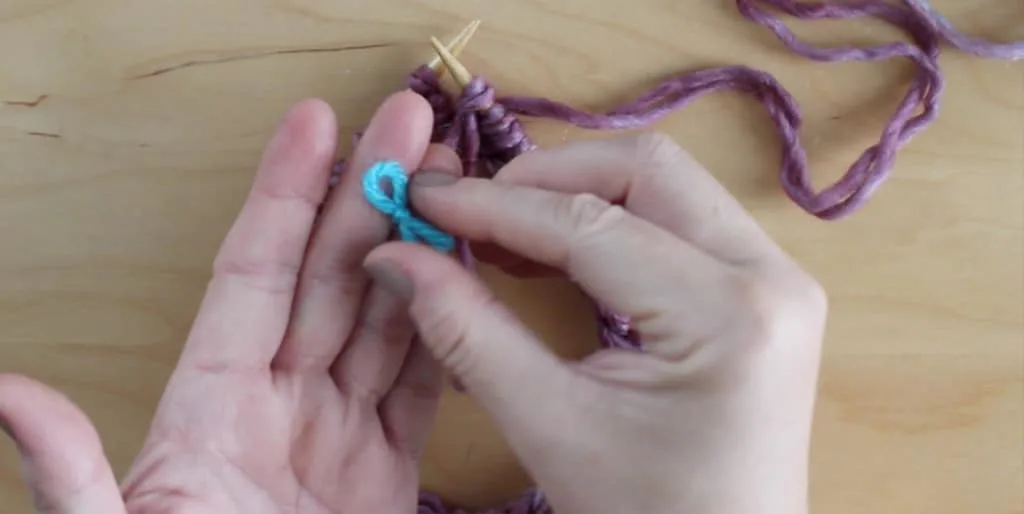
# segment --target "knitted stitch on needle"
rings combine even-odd
[[[878,142],[865,150],[840,179],[817,193],[812,189],[806,154],[799,137],[802,120],[796,101],[771,74],[744,66],[729,66],[694,71],[674,76],[628,103],[602,114],[586,112],[550,99],[518,96],[498,97],[493,87],[481,77],[474,77],[455,99],[443,91],[437,75],[427,66],[421,67],[408,76],[408,86],[428,100],[435,113],[433,140],[450,146],[460,155],[467,175],[490,177],[518,155],[536,148],[525,132],[518,118],[524,116],[556,119],[587,129],[616,130],[645,127],[710,92],[733,90],[750,95],[764,107],[780,135],[782,147],[779,178],[783,191],[798,206],[819,219],[836,220],[858,211],[890,174],[898,150],[936,118],[944,82],[938,64],[941,42],[976,56],[1015,60],[1024,59],[1024,41],[997,44],[961,34],[925,0],[902,0],[901,4],[878,0],[851,0],[843,3],[801,2],[793,0],[735,0],[739,14],[771,31],[784,46],[796,53],[818,62],[877,61],[900,57],[911,62],[918,69],[903,98],[881,132]],[[904,30],[911,40],[866,47],[816,47],[802,41],[764,6],[800,19],[834,19],[875,18]],[[641,341],[630,325],[630,320],[596,305],[602,346],[642,349]],[[541,491],[532,489],[507,505],[480,514],[553,514]],[[423,492],[416,514],[471,514],[445,504],[436,494]],[[403,223],[412,226],[403,198],[391,197],[399,204],[386,206],[381,210],[396,220],[401,235]],[[466,241],[458,241],[458,256],[465,266],[472,268],[473,258]],[[340,161],[334,170],[340,174],[345,162]]]

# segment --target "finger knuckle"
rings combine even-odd
[[[739,274],[734,277],[732,284],[740,309],[742,324],[753,340],[770,341],[789,331],[794,320],[806,323],[824,318],[827,308],[827,296],[823,287],[816,281],[805,274],[797,273],[781,273],[770,278],[749,274]]]
[[[359,328],[361,335],[384,346],[401,346],[407,344],[413,334],[412,324],[407,313],[399,309],[393,309],[389,306],[385,308],[380,308],[375,312],[369,312],[365,315]]]
[[[659,131],[645,131],[631,136],[630,145],[638,162],[656,165],[662,165],[676,162],[684,155],[684,151],[670,135]]]
[[[267,259],[240,257],[219,257],[214,261],[213,272],[213,280],[232,280],[247,288],[271,294],[289,294],[295,286],[299,272],[299,267],[291,262]]]
[[[472,339],[477,336],[473,323],[474,317],[470,310],[458,307],[455,303],[445,303],[437,302],[430,310],[428,314],[419,317],[418,326],[421,337],[430,342],[436,358],[457,376],[462,376],[474,369],[477,363],[477,358]],[[499,302],[491,293],[479,290],[471,291],[465,303],[459,302],[459,305],[472,306],[472,310],[492,308]]]
[[[589,193],[581,193],[566,197],[560,207],[562,211],[562,217],[569,220],[569,224],[577,234],[588,234],[602,231],[613,225],[625,215],[625,211],[621,208],[596,195]]]
[[[776,290],[764,281],[748,274],[738,274],[733,277],[732,284],[744,327],[755,335],[761,336],[771,333],[774,324],[778,319],[781,309],[780,303],[781,299]]]
[[[421,316],[418,323],[421,336],[429,339],[438,359],[449,365],[453,355],[457,355],[461,348],[465,346],[466,332],[462,318],[451,308],[439,307],[430,311],[429,315]]]
[[[319,207],[322,195],[319,185],[315,184],[295,184],[290,187],[270,187],[258,183],[254,188],[253,197],[257,199],[275,203],[284,207],[293,207],[302,210],[316,211]]]
[[[826,290],[822,284],[811,276],[801,272],[794,277],[791,285],[792,295],[796,303],[803,307],[804,311],[818,318],[824,318],[827,314],[829,303],[828,295]]]
[[[338,262],[337,264],[326,266],[312,267],[303,271],[301,277],[302,287],[306,289],[319,288],[337,293],[340,297],[349,298],[359,298],[366,292],[369,282],[365,273],[358,267],[347,262]]]

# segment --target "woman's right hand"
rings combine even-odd
[[[565,273],[593,298],[614,311],[632,317],[645,351],[603,349],[576,363],[558,358],[476,278],[451,258],[416,244],[392,242],[373,250],[365,264],[379,282],[407,298],[422,341],[497,421],[518,456],[558,514],[761,514],[806,512],[809,441],[827,302],[821,287],[780,249],[712,176],[665,136],[647,134],[571,144],[521,155],[490,181],[417,171],[409,191],[416,211],[446,231],[490,248],[498,264],[509,270],[552,269]]]

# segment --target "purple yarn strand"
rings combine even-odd
[[[933,7],[928,0],[905,0],[910,9],[912,9],[919,18],[927,22],[930,30],[936,33],[948,43],[963,52],[971,54],[979,57],[1006,60],[1019,60],[1024,59],[1024,40],[1007,43],[995,43],[963,34],[956,30],[952,23]]]
[[[771,31],[786,49],[816,62],[862,61],[871,62],[903,57],[914,63],[918,71],[897,108],[882,129],[878,142],[863,152],[840,179],[816,193],[812,188],[807,156],[800,139],[802,117],[796,100],[771,74],[744,66],[727,66],[689,72],[668,78],[637,98],[603,113],[590,113],[551,99],[523,96],[498,97],[492,85],[476,76],[456,99],[445,93],[435,72],[423,65],[407,76],[407,86],[427,100],[434,112],[433,141],[448,145],[460,155],[465,175],[490,177],[515,157],[536,148],[520,123],[519,117],[550,118],[591,130],[625,130],[648,126],[707,94],[726,90],[747,94],[763,105],[781,140],[779,179],[782,191],[803,210],[823,220],[839,220],[859,210],[890,175],[899,149],[936,119],[944,82],[938,62],[942,41],[966,53],[985,58],[1020,60],[1024,55],[1024,42],[995,43],[962,34],[926,0],[904,0],[902,5],[879,0],[861,0],[836,3],[787,0],[735,0],[739,14]],[[762,6],[802,20],[875,18],[907,31],[913,42],[896,42],[867,47],[817,47],[800,40],[782,21]],[[543,493],[533,487],[503,507],[473,513],[448,505],[436,494],[422,491],[416,514],[554,514]],[[595,303],[599,339],[604,348],[642,351],[641,336],[632,328],[630,319]],[[457,241],[456,257],[471,271],[476,266],[468,241]],[[336,185],[347,164],[341,159],[332,171],[331,186]],[[352,143],[357,143],[361,134],[356,134]]]
[[[823,219],[832,220],[843,218],[858,210],[889,175],[897,150],[937,117],[939,100],[944,82],[936,62],[939,54],[937,37],[922,30],[925,26],[914,21],[909,12],[888,4],[863,3],[855,4],[809,4],[775,0],[770,3],[785,11],[809,18],[850,18],[874,16],[913,31],[920,46],[899,42],[867,48],[846,47],[832,48],[816,48],[802,42],[780,21],[748,0],[738,0],[742,14],[767,27],[792,51],[818,61],[875,61],[899,57],[908,58],[919,67],[918,76],[883,130],[879,143],[865,151],[840,180],[818,193],[812,191],[806,155],[799,138],[801,121],[796,103],[788,92],[769,74],[741,66],[734,66],[702,70],[672,77],[647,94],[606,114],[591,114],[545,98],[507,97],[499,101],[510,111],[519,115],[558,119],[586,129],[616,130],[643,127],[655,122],[707,93],[725,90],[734,90],[754,95],[765,106],[783,140],[783,150],[780,179],[783,189],[792,201],[809,213]],[[919,106],[923,111],[920,115],[912,116]]]

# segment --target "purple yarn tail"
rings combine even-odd
[[[937,34],[948,43],[961,51],[980,57],[1007,60],[1019,60],[1024,59],[1024,40],[1005,43],[995,43],[984,39],[968,36],[959,32],[952,23],[933,7],[928,0],[904,0],[917,17],[928,25],[928,29]]]
[[[533,487],[518,498],[501,507],[473,513],[445,503],[441,497],[433,493],[421,493],[416,514],[554,514],[553,510],[547,502],[542,492]]]
[[[882,2],[866,2],[835,4],[814,4],[777,0],[766,2],[792,15],[809,19],[876,17],[910,31],[918,44],[899,42],[865,48],[852,47],[818,48],[800,41],[779,19],[759,7],[755,0],[738,0],[739,11],[752,20],[770,29],[787,48],[810,59],[827,62],[848,61],[876,61],[899,57],[907,58],[917,65],[919,71],[896,111],[884,127],[878,143],[866,150],[837,182],[818,192],[813,191],[805,150],[799,136],[802,121],[798,106],[788,91],[771,74],[741,66],[732,66],[694,71],[669,78],[649,92],[604,114],[588,113],[549,99],[511,96],[498,101],[516,115],[558,119],[586,129],[615,130],[645,127],[711,92],[731,90],[751,95],[765,107],[782,139],[782,151],[779,176],[782,189],[793,202],[812,215],[828,220],[842,219],[860,209],[872,194],[889,176],[898,150],[937,117],[943,80],[937,64],[939,38],[907,10]]]

